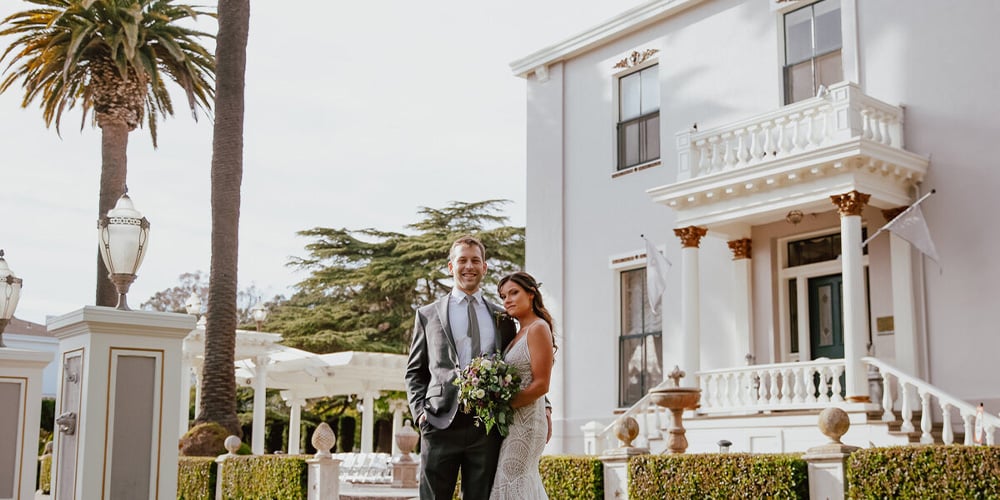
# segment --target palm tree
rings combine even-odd
[[[39,98],[46,126],[55,125],[58,133],[63,112],[79,105],[83,112],[81,129],[92,110],[94,122],[102,130],[102,168],[100,181],[99,216],[111,209],[125,190],[127,135],[145,120],[155,147],[157,118],[174,114],[166,80],[173,80],[185,93],[193,116],[197,119],[197,108],[209,111],[214,94],[215,57],[199,43],[199,38],[212,36],[181,25],[183,21],[210,14],[169,0],[24,0],[41,7],[9,15],[0,25],[0,36],[18,36],[0,56],[0,62],[10,58],[0,85],[0,92],[7,91],[16,81],[22,81],[24,108]],[[108,273],[98,253],[96,305],[115,306],[117,294],[107,277]]]
[[[237,281],[240,196],[243,167],[243,137],[246,54],[249,26],[249,0],[220,0],[218,6],[216,105],[211,173],[211,198],[212,216],[211,261],[202,389],[202,396],[197,423],[212,422],[220,424],[236,435],[241,432],[236,412],[236,398],[234,366],[235,336],[237,316]]]

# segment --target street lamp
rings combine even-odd
[[[113,282],[119,295],[117,310],[130,310],[125,299],[130,287],[136,278],[137,269],[141,264],[146,252],[150,225],[148,220],[136,209],[127,193],[121,196],[112,210],[98,219],[98,231],[100,252],[105,265],[109,272],[108,278]]]
[[[8,266],[4,258],[4,251],[0,248],[0,348],[5,348],[2,338],[2,333],[12,318],[17,306],[22,286],[22,279],[15,277],[13,273]]]
[[[252,316],[256,324],[257,330],[260,333],[262,325],[267,318],[268,314],[267,309],[263,306],[262,302],[258,302],[256,306],[251,310]]]

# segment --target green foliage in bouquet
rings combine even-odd
[[[474,414],[476,418],[476,424],[483,423],[490,433],[495,426],[502,436],[506,436],[513,416],[513,410],[509,404],[520,388],[520,377],[515,368],[504,361],[498,352],[497,353],[474,358],[459,374],[454,383],[459,389],[459,400],[462,404],[462,411]]]

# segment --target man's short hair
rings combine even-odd
[[[479,248],[482,257],[485,262],[486,258],[486,249],[482,242],[478,239],[470,235],[465,235],[455,240],[451,246],[449,253],[449,261],[452,261],[456,255],[455,249],[461,246],[470,246]]]

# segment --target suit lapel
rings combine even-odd
[[[439,320],[443,328],[444,334],[457,361],[458,358],[457,353],[457,348],[455,344],[454,336],[452,334],[448,311],[448,307],[450,299],[450,293],[440,299],[437,304],[437,312]]]

